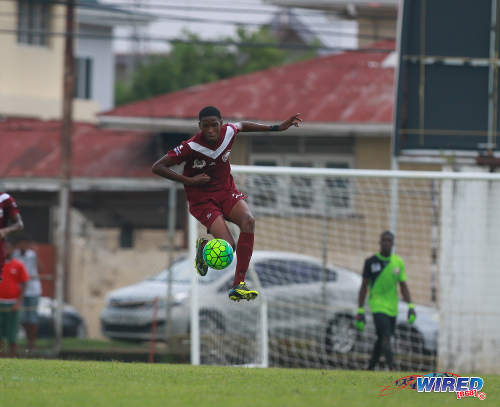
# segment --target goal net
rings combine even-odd
[[[391,229],[396,235],[394,252],[404,259],[412,300],[416,304],[417,320],[412,326],[406,322],[407,306],[401,299],[392,344],[395,367],[401,370],[433,371],[437,368],[461,372],[497,369],[498,362],[494,346],[500,333],[496,320],[500,301],[493,291],[499,285],[495,266],[499,264],[500,224],[500,178],[497,174],[385,171],[233,166],[233,175],[238,188],[248,196],[247,201],[256,221],[254,252],[246,282],[261,293],[256,301],[233,303],[227,295],[232,285],[236,258],[228,269],[223,271],[209,270],[207,277],[193,279],[191,318],[192,363],[321,368],[366,368],[376,338],[374,325],[367,302],[367,324],[363,332],[358,332],[353,325],[364,260],[379,251],[380,233]],[[196,237],[206,235],[206,231],[191,217],[190,222],[190,253],[193,258]],[[232,224],[231,229],[237,241],[238,229]],[[384,356],[380,360],[383,369]]]

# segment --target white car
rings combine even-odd
[[[267,251],[254,251],[246,281],[261,292],[258,300],[251,302],[235,303],[227,297],[233,282],[235,261],[227,269],[220,271],[210,269],[205,277],[198,277],[199,285],[200,331],[213,334],[232,333],[234,324],[239,324],[236,330],[243,336],[257,330],[260,302],[264,297],[267,301],[269,336],[270,342],[276,346],[286,341],[316,342],[326,354],[346,354],[358,348],[359,342],[366,342],[365,351],[371,350],[374,332],[372,318],[368,317],[367,329],[360,335],[354,328],[353,321],[361,279],[359,274],[334,266],[323,267],[320,261],[312,257],[289,252]],[[155,298],[158,302],[157,316],[158,332],[162,332],[166,317],[167,279],[168,270],[140,283],[112,291],[108,296],[106,305],[101,314],[102,333],[109,338],[133,340],[150,340]],[[406,304],[401,304],[400,316],[397,321],[398,330],[396,334],[401,350],[432,353],[436,351],[437,333],[437,313],[431,308],[417,305],[417,321],[411,328],[406,322]],[[172,281],[171,335],[187,335],[189,331],[191,277],[195,271],[193,265],[185,258],[171,265]],[[244,319],[243,325],[238,319]],[[408,348],[402,349],[404,343]]]

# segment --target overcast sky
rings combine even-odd
[[[100,0],[103,2],[113,4],[123,8],[127,5],[135,6],[133,10],[138,10],[137,5],[145,13],[153,15],[158,18],[147,27],[124,28],[120,27],[115,29],[115,35],[131,37],[135,32],[139,37],[174,38],[181,36],[184,29],[196,33],[203,39],[215,40],[224,37],[234,37],[237,26],[235,22],[255,24],[268,24],[279,9],[260,0],[213,0],[209,2],[201,0]],[[301,15],[308,19],[308,23],[317,27],[324,32],[328,30],[334,30],[353,34],[343,37],[333,36],[329,34],[322,38],[323,43],[327,42],[327,46],[337,46],[352,47],[356,46],[354,22],[347,22],[337,23],[332,26],[314,10],[296,10]],[[170,49],[167,42],[157,41],[129,40],[125,41],[115,40],[115,52],[134,52],[139,53],[166,52]],[[256,25],[248,25],[247,29],[257,29]],[[185,21],[190,19],[198,19],[204,21]]]
[[[148,28],[140,27],[134,28],[142,36],[171,38],[180,37],[183,29],[197,33],[202,39],[215,39],[225,36],[234,36],[236,26],[230,22],[261,23],[268,23],[277,8],[269,6],[258,0],[214,0],[209,2],[200,0],[175,0],[171,1],[165,0],[106,0],[102,2],[118,4],[122,8],[125,4],[142,5],[144,12],[156,16],[157,20],[151,23]],[[135,51],[139,50],[144,52],[159,51],[169,51],[168,43],[141,41],[116,41],[114,49],[118,52]],[[129,28],[117,28],[114,33],[120,36],[133,34],[134,29]],[[189,18],[207,20],[203,22],[181,21]],[[218,10],[209,11],[210,7]]]

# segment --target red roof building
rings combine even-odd
[[[306,123],[313,124],[317,123],[358,124],[388,124],[392,122],[392,113],[394,101],[394,68],[384,63],[390,55],[390,51],[395,47],[393,41],[376,44],[380,51],[367,53],[351,52],[322,57],[256,72],[190,88],[118,107],[101,115],[101,123],[111,125],[118,124],[122,118],[122,123],[141,125],[146,122],[140,119],[148,118],[150,125],[164,123],[168,129],[168,119],[196,119],[200,108],[206,105],[215,105],[220,109],[226,119],[237,120],[256,120],[272,122],[283,119],[296,112],[301,112]]]
[[[102,129],[90,123],[74,123],[72,138],[72,195],[73,206],[86,215],[96,226],[113,227],[124,225],[140,228],[164,227],[167,209],[169,182],[151,174],[151,166],[156,158],[157,136],[148,132]],[[0,192],[6,191],[12,194],[20,205],[28,234],[37,241],[46,243],[50,241],[50,210],[58,205],[58,192],[60,188],[60,143],[61,121],[44,121],[36,119],[9,118],[0,122],[1,157],[0,162]],[[183,195],[179,194],[180,217],[185,216]]]
[[[394,44],[389,42],[376,45],[378,49],[369,53],[351,52],[312,59],[190,88],[119,107],[99,115],[100,127],[87,123],[75,123],[73,130],[73,155],[72,166],[74,205],[92,217],[96,225],[130,224],[134,227],[164,227],[168,182],[151,174],[151,164],[168,150],[196,132],[198,111],[205,105],[217,105],[227,121],[247,120],[269,123],[279,122],[298,112],[302,114],[304,126],[281,133],[244,133],[233,146],[231,160],[232,164],[283,165],[353,168],[389,168],[392,113],[394,101],[394,67],[388,64]],[[47,206],[56,205],[59,186],[60,149],[59,144],[61,125],[59,121],[45,121],[34,119],[8,118],[0,122],[0,136],[1,148],[0,173],[3,189],[14,192],[23,202],[25,207],[47,195]],[[179,193],[179,205],[184,208],[183,196]],[[139,206],[142,216],[137,217]],[[95,201],[98,193],[99,206]]]
[[[151,176],[151,154],[148,149],[153,141],[154,136],[146,132],[134,131],[121,131],[106,129],[101,129],[90,123],[74,123],[72,136],[73,166],[72,175],[76,177],[122,177],[131,178]],[[45,121],[34,119],[10,118],[0,122],[0,137],[3,153],[0,162],[0,178],[27,177],[34,177],[55,178],[59,177],[60,159],[60,143],[61,121]]]

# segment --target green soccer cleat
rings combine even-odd
[[[250,290],[247,286],[245,282],[240,282],[240,283],[232,288],[229,292],[229,298],[234,301],[242,301],[240,300],[245,299],[248,301],[255,299],[258,295],[258,292],[254,290]]]
[[[208,240],[203,238],[198,238],[197,241],[196,246],[196,250],[195,267],[197,271],[197,272],[200,276],[204,276],[207,274],[208,270],[208,266],[203,259],[203,249]]]

